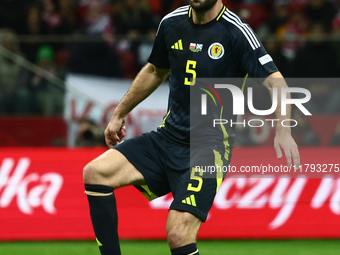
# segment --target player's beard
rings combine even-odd
[[[211,9],[216,4],[217,0],[189,0],[189,3],[192,8],[197,12],[199,13],[201,12],[205,12]]]

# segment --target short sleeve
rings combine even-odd
[[[165,39],[165,31],[164,33],[165,27],[165,22],[162,22],[159,26],[159,28],[154,42],[152,51],[148,59],[148,62],[159,68],[169,69],[170,67],[168,52]]]
[[[241,63],[242,67],[251,77],[258,78],[266,78],[270,74],[274,72],[278,71],[278,69],[274,63],[272,58],[266,51],[264,47],[261,42],[253,31],[248,25],[244,24],[243,29],[239,31],[237,38],[236,48],[240,58],[241,58]]]

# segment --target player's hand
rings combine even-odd
[[[110,148],[111,148],[121,142],[121,140],[125,137],[126,131],[125,122],[125,118],[120,119],[118,118],[114,118],[112,119],[111,119],[106,128],[104,133],[106,145]]]
[[[292,161],[293,159],[293,166],[299,168],[300,166],[300,158],[299,154],[298,147],[290,133],[286,132],[277,132],[274,139],[274,148],[279,159],[282,158],[282,151],[284,152],[287,162],[287,166],[291,168]]]

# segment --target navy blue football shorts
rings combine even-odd
[[[211,147],[196,147],[178,144],[165,139],[157,132],[153,131],[124,141],[112,148],[121,152],[143,175],[146,181],[147,185],[135,186],[150,200],[172,192],[174,199],[170,207],[172,209],[189,212],[195,215],[203,221],[206,220],[208,213],[212,206],[214,198],[218,189],[226,175],[226,171],[229,165],[229,160],[231,156],[231,152],[219,149],[215,146]]]

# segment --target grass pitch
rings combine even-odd
[[[229,254],[236,255],[321,255],[319,254],[328,255],[340,254],[340,240],[229,240],[207,241],[200,240],[198,243],[200,254],[207,255],[227,255]],[[79,255],[100,255],[95,241],[54,241],[52,242],[0,242],[0,254],[7,255]],[[162,255],[170,254],[165,241],[121,241],[121,249],[123,255]]]

